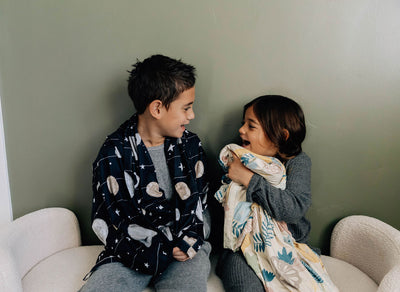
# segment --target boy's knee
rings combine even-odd
[[[148,284],[150,282],[151,276],[137,273],[124,266],[124,265],[118,262],[101,265],[96,271],[94,271],[80,291],[78,292],[98,292],[105,291],[103,292],[114,291],[129,291],[136,288],[143,290]]]
[[[203,253],[208,259],[212,250],[212,246],[211,245],[208,241],[204,241],[204,242],[201,248],[198,253]]]

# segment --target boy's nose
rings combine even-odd
[[[241,127],[240,127],[238,131],[240,134],[244,134],[245,133],[243,128],[245,127],[243,126]]]
[[[189,113],[187,118],[190,120],[193,120],[195,118],[195,114],[193,110],[192,109]]]

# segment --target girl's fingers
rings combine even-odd
[[[228,167],[229,168],[231,164],[237,161],[238,159],[239,161],[239,158],[236,154],[236,153],[231,150],[229,150],[232,155],[232,160],[228,161],[227,165]]]
[[[235,152],[231,150],[229,150],[231,153],[233,157],[233,159],[239,159],[239,158]]]

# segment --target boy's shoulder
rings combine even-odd
[[[109,135],[108,134],[107,138],[116,139],[120,139],[125,140],[125,137],[133,136],[135,132],[135,128],[137,127],[138,119],[137,115],[135,114],[132,116],[124,122],[113,132]]]
[[[201,141],[197,134],[187,130],[185,130],[181,138],[183,144],[193,147],[197,148],[201,148],[202,146]]]
[[[99,152],[99,156],[103,156],[107,155],[112,152],[113,154],[118,148],[123,149],[126,144],[128,143],[129,145],[129,136],[133,136],[134,134],[134,116],[133,116],[127,120],[123,123],[113,132],[107,136],[101,147]]]
[[[200,140],[197,134],[188,130],[185,130],[183,133],[182,138],[180,139],[185,139],[189,141],[193,139],[197,139]]]

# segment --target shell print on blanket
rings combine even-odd
[[[154,182],[150,182],[146,187],[146,193],[151,196],[154,197],[160,197],[164,194],[160,191],[158,183]]]
[[[255,203],[246,202],[246,187],[224,178],[225,182],[215,194],[216,199],[223,204],[225,212],[224,225],[224,247],[236,251],[241,249],[248,264],[255,272],[262,282],[266,291],[272,292],[283,291],[298,291],[302,292],[319,291],[334,292],[338,290],[331,280],[320,258],[308,245],[296,242],[289,231],[285,222],[275,220],[263,209]],[[232,158],[231,150],[238,156],[243,164],[252,171],[264,177],[272,186],[282,189],[286,188],[286,175],[284,165],[276,158],[258,155],[247,150],[235,144],[229,144],[220,151],[219,162],[225,171],[227,171],[227,164]]]
[[[175,186],[175,188],[177,192],[182,200],[186,200],[190,195],[191,193],[189,188],[186,183],[182,182],[178,182]]]

